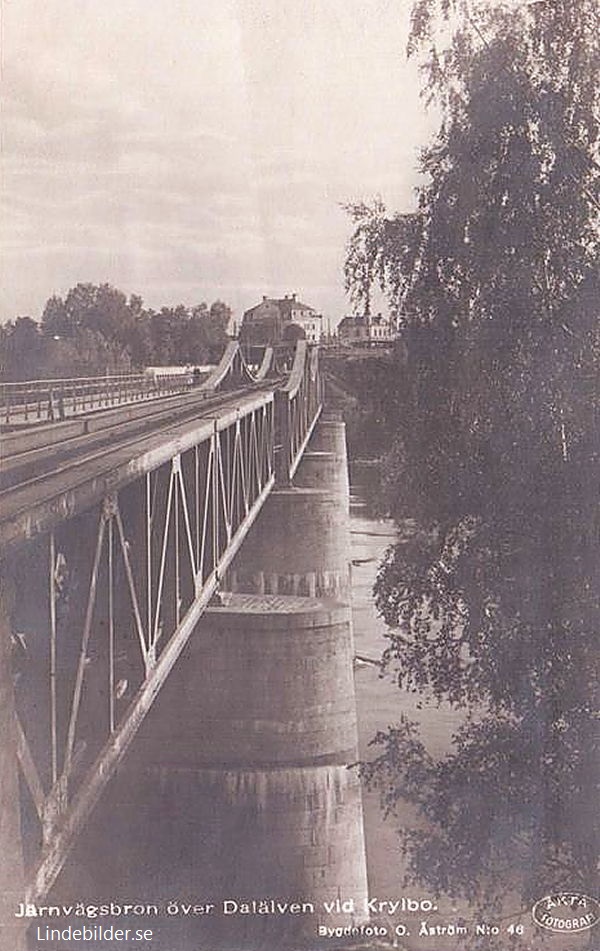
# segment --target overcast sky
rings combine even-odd
[[[3,40],[2,115],[1,320],[27,314],[37,318],[51,293],[63,294],[78,281],[108,282],[154,306],[223,298],[239,313],[262,297],[294,292],[336,321],[347,308],[340,265],[351,226],[339,203],[382,196],[392,209],[409,210],[414,205],[415,158],[433,123],[419,99],[416,67],[404,60],[410,0],[58,0],[1,0]]]

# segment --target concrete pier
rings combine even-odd
[[[151,825],[164,846],[144,864],[160,867],[158,891],[193,893],[215,904],[217,912],[195,924],[195,933],[223,948],[315,946],[318,924],[347,924],[363,920],[367,888],[360,786],[356,771],[347,767],[357,759],[356,719],[348,606],[334,601],[289,596],[225,594],[223,606],[210,608],[159,700],[134,754],[145,788],[154,790],[156,819]],[[266,901],[310,903],[311,911],[297,914],[228,914],[226,902]],[[354,900],[355,913],[326,912],[323,903],[337,898]],[[140,780],[131,789],[130,815],[135,812]],[[177,841],[176,856],[164,861]]]
[[[138,753],[145,747],[144,759],[160,751],[161,766],[299,767],[306,765],[340,765],[355,761],[357,737],[348,606],[337,602],[290,596],[223,594],[223,606],[208,609],[180,664],[164,687],[151,728],[139,734]],[[173,732],[173,716],[177,717],[177,732]],[[173,715],[157,715],[171,710]]]
[[[341,497],[345,498],[345,507],[347,512],[349,507],[349,479],[345,427],[345,423],[336,415],[325,415],[320,421],[313,434],[294,481],[294,485],[315,484],[311,480],[321,480],[331,486],[337,486]]]
[[[253,527],[225,582],[227,587],[234,592],[265,594],[283,594],[313,597],[348,597],[350,580],[346,539],[347,529],[347,517],[334,488],[285,487],[274,491],[267,501],[260,519]]]

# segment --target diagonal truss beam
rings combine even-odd
[[[202,590],[172,636],[121,722],[102,750],[95,764],[88,772],[72,802],[59,830],[45,847],[33,873],[31,884],[26,893],[26,902],[35,903],[45,896],[55,881],[76,838],[133,740],[151,706],[219,584],[219,579],[226,571],[259,513],[274,484],[273,474],[253,504],[242,525],[232,538],[227,550],[203,586]]]

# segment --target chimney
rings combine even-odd
[[[296,299],[296,293],[293,293],[292,295],[292,299],[295,303]]]
[[[263,302],[266,302],[268,298],[266,297],[268,296],[264,295],[262,297]]]

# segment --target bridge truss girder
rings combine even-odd
[[[297,343],[294,359],[288,381],[276,391],[276,419],[277,431],[280,436],[280,451],[277,457],[277,480],[282,483],[289,483],[295,474],[307,443],[317,422],[323,402],[323,391],[318,362],[318,349],[309,348],[305,340],[301,339]]]
[[[59,525],[16,555],[10,572],[24,606],[14,635],[24,674],[33,668],[38,675],[25,677],[22,691],[17,683],[18,754],[41,846],[27,899],[34,901],[46,894],[56,878],[75,839],[125,753],[156,696],[274,484],[274,401],[271,393],[245,413],[214,420],[208,435],[205,428],[197,443],[130,484],[103,497],[98,505]],[[44,594],[39,580],[45,567]]]
[[[117,451],[113,468],[73,484],[0,522],[3,586],[13,587],[12,630],[15,656],[18,758],[23,781],[28,873],[27,901],[40,901],[50,890],[88,817],[131,744],[146,715],[276,481],[287,483],[293,476],[321,410],[322,392],[317,353],[299,340],[287,383],[278,389],[241,397],[237,409],[224,408],[221,415],[152,440],[135,459]],[[212,382],[217,388],[249,373],[237,344],[230,348]],[[274,358],[269,350],[252,382],[265,377]]]

